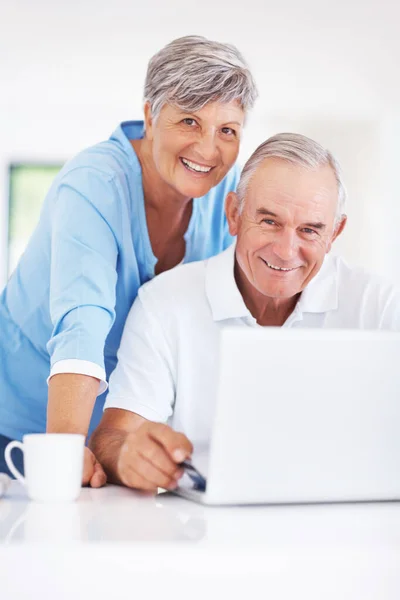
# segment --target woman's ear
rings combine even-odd
[[[240,204],[238,196],[235,192],[229,192],[226,198],[225,203],[225,212],[229,228],[229,231],[232,236],[236,236],[238,232],[240,219]]]

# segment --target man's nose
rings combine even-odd
[[[289,230],[282,230],[276,237],[274,241],[273,250],[277,257],[286,262],[291,260],[295,255],[297,251],[297,245],[296,232]]]

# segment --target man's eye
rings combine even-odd
[[[225,134],[231,136],[236,136],[236,131],[234,129],[227,127],[223,127],[221,131]]]
[[[310,228],[303,228],[303,232],[309,235],[312,235],[317,233],[316,231]]]
[[[197,124],[195,120],[196,119],[190,118],[184,118],[182,121],[182,122],[191,127]]]
[[[267,224],[270,225],[275,225],[275,221],[274,221],[271,219],[263,219],[262,222]]]

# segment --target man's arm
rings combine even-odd
[[[93,409],[99,387],[99,380],[85,375],[68,373],[54,375],[49,381],[47,416],[47,433],[80,433],[86,437],[88,430]],[[89,448],[85,447],[83,477],[82,481],[84,485],[89,484],[93,487],[100,487],[106,483],[106,476],[101,466]]]
[[[152,422],[137,414],[123,409],[111,408],[105,410],[103,417],[100,424],[92,436],[89,445],[102,464],[107,474],[109,481],[125,485],[129,487],[148,491],[156,492],[158,487],[171,490],[177,487],[177,482],[184,472],[178,465],[184,460],[190,457],[193,450],[192,444],[183,434],[176,432],[165,424]]]
[[[158,278],[142,287],[127,317],[118,353],[118,362],[110,377],[108,394],[102,419],[90,442],[90,446],[105,469],[110,481],[139,489],[155,491],[158,487],[173,489],[183,472],[177,465],[192,454],[192,445],[184,435],[176,432],[165,424],[173,413],[175,398],[176,374],[177,365],[176,348],[178,341],[175,337],[173,324],[167,327],[171,317],[166,300],[166,290]]]

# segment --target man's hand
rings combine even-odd
[[[116,466],[119,480],[126,486],[147,491],[156,492],[158,487],[171,490],[177,487],[177,483],[184,471],[178,466],[181,462],[190,457],[193,451],[193,446],[184,434],[176,432],[167,425],[149,421],[145,421],[136,431],[127,433],[121,446]]]
[[[106,484],[107,478],[105,473],[101,465],[97,460],[95,456],[88,447],[84,447],[84,463],[83,470],[82,485],[89,485],[93,488],[103,487]]]

